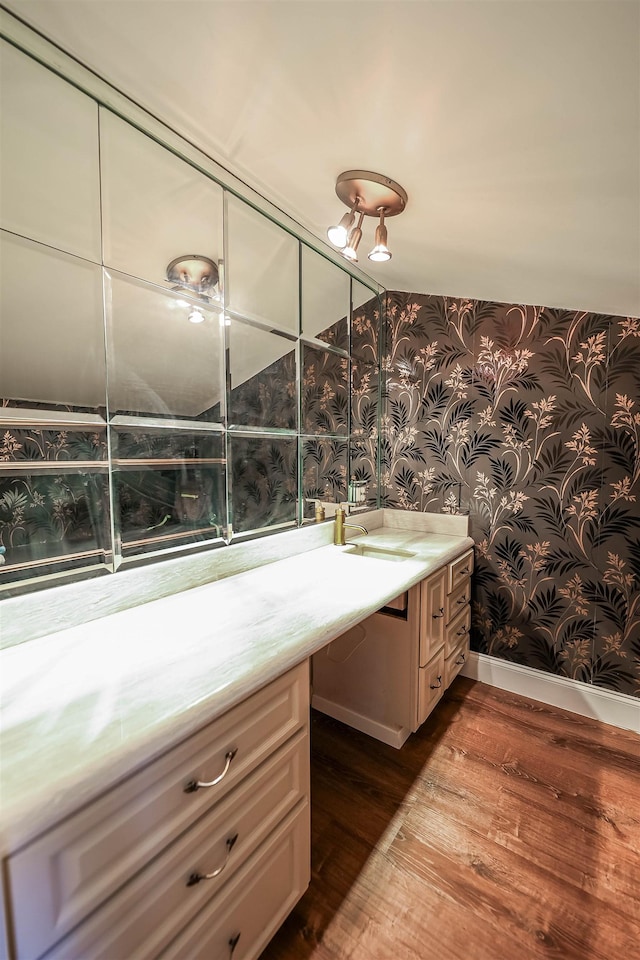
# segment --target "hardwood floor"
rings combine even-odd
[[[308,891],[262,955],[261,960],[535,960],[635,960],[640,957],[640,737],[470,680],[459,678],[432,716],[399,752],[315,712],[312,723],[312,881]]]

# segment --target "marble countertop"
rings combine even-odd
[[[0,842],[5,856],[121,779],[311,654],[473,544],[465,535],[411,529],[409,525],[426,526],[413,515],[392,516],[396,511],[384,511],[384,523],[357,541],[412,553],[400,563],[353,555],[347,547],[325,545],[278,560],[10,647],[0,654],[2,709],[2,752]]]

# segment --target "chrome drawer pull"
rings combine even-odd
[[[461,665],[465,663],[466,656],[463,652],[460,657],[456,662],[456,665]]]
[[[437,682],[435,685],[430,685],[430,689],[437,689],[442,686],[442,677],[438,675]]]
[[[201,788],[206,788],[214,786],[221,782],[228,773],[231,763],[237,753],[237,747],[232,750],[227,752],[225,756],[225,765],[220,775],[211,781],[207,782],[196,780],[192,780],[187,783],[184,788],[184,792],[190,793],[196,791]]]
[[[241,935],[239,931],[235,936],[229,938],[228,943],[230,950],[229,955],[230,959],[232,957]]]
[[[467,603],[468,602],[466,596],[461,597],[463,598],[457,600],[456,602],[458,605],[462,605]]]
[[[459,636],[464,636],[468,631],[469,630],[465,627],[460,630],[457,631],[456,635]]]
[[[444,614],[444,607],[440,607],[439,609],[439,613],[435,614],[432,615],[433,619],[443,618]]]
[[[228,838],[226,842],[227,852],[224,860],[220,867],[210,873],[204,874],[195,872],[189,875],[186,886],[193,886],[204,880],[209,880],[218,877],[223,871],[227,865],[233,848],[238,838],[237,832],[233,837]]]

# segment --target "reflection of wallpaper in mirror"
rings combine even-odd
[[[234,435],[229,439],[232,483],[232,519],[234,532],[242,532],[296,521],[298,484],[297,475],[297,438],[268,436],[252,437]]]
[[[28,429],[5,426],[0,431],[0,544],[4,549],[0,574],[14,581],[76,566],[104,564],[110,551],[107,446],[104,428],[93,431],[65,429]]]
[[[304,433],[313,435],[324,434],[347,434],[348,403],[348,359],[327,351],[303,343],[302,413]]]
[[[138,431],[112,430],[116,503],[116,526],[119,532],[123,557],[172,546],[221,538],[226,520],[223,444],[222,434],[146,431],[142,428]]]
[[[295,351],[292,350],[243,383],[231,390],[229,402],[229,423],[233,425],[271,427],[296,430],[297,426],[297,396]]]
[[[380,300],[376,296],[353,310],[351,346],[351,389],[350,393],[351,415],[350,475],[358,481],[366,481],[366,501],[372,506],[377,505],[379,468],[378,437],[379,396],[380,388],[379,357],[380,327]]]
[[[333,502],[344,502],[347,497],[347,458],[348,446],[347,441],[331,438],[317,437],[315,438],[306,438],[303,443],[303,496],[305,500],[316,499]]]

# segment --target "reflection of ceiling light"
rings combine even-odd
[[[219,274],[218,267],[214,261],[207,257],[193,254],[177,257],[169,263],[166,269],[166,280],[176,284],[174,290],[186,290],[206,298],[212,296],[218,280]]]
[[[380,221],[375,236],[375,244],[368,257],[375,262],[382,262],[391,259],[391,253],[387,244],[387,230],[384,222],[386,218],[400,214],[405,209],[408,199],[406,191],[396,182],[380,174],[362,170],[349,170],[339,175],[336,184],[336,194],[350,208],[350,212],[344,215],[337,226],[329,228],[328,235],[331,242],[340,249],[345,257],[353,262],[357,262],[357,248],[362,236],[361,226],[364,216],[380,216]],[[353,224],[356,212],[360,214],[358,225],[353,229]]]
[[[231,325],[231,318],[223,312],[220,316],[220,326],[222,327]]]
[[[205,321],[205,316],[203,312],[194,306],[191,310],[188,316],[188,320],[193,324],[197,324],[201,323]]]

